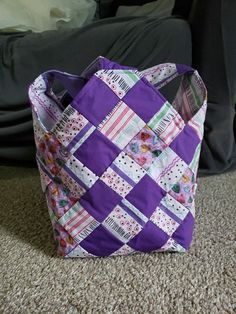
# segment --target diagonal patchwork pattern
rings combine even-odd
[[[197,72],[188,67],[172,64],[159,65],[141,72],[120,66],[99,56],[87,70],[89,79],[62,113],[58,105],[58,100],[51,90],[48,98],[48,82],[52,80],[52,75],[59,75],[70,81],[71,75],[56,71],[47,72],[39,77],[32,85],[29,93],[33,109],[34,128],[37,151],[37,161],[41,178],[42,188],[45,193],[59,255],[67,257],[84,257],[111,256],[141,252],[160,251],[170,251],[185,252],[191,244],[194,221],[194,201],[197,185],[196,181],[198,164],[203,134],[203,126],[206,110],[206,95],[205,88]],[[172,105],[162,96],[158,89],[180,74],[184,76]],[[75,87],[76,75],[70,83]],[[107,68],[99,68],[101,64],[106,64]],[[104,59],[106,63],[99,63]]]

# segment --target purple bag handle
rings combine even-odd
[[[119,65],[118,63],[109,60],[104,57],[99,56],[84,70],[80,76],[67,73],[56,70],[52,70],[45,72],[36,79],[29,89],[29,96],[34,110],[39,120],[41,116],[45,117],[43,120],[46,121],[46,116],[52,121],[47,125],[52,125],[54,120],[56,122],[64,108],[63,101],[67,97],[75,98],[86,83],[98,70],[120,70],[124,69],[137,71],[137,69],[133,67]],[[139,72],[143,78],[148,80],[148,75],[151,73],[152,69],[158,71],[162,65],[163,69],[166,67],[174,65],[175,69],[171,75],[163,79],[165,80],[160,80],[155,83],[149,82],[158,89],[166,84],[175,77],[188,72],[196,75],[196,72],[190,67],[183,65],[179,65],[167,63],[143,71]],[[55,79],[61,82],[67,91],[60,99],[52,92],[52,86]],[[46,125],[42,120],[42,124]]]
[[[50,70],[45,72],[38,77],[29,87],[29,97],[32,107],[33,111],[36,115],[37,118],[40,123],[42,128],[46,131],[50,130],[52,125],[56,122],[64,108],[63,104],[62,104],[67,97],[71,98],[75,98],[86,83],[92,76],[95,73],[100,70],[119,69],[136,69],[126,66],[122,66],[115,62],[109,60],[101,56],[99,56],[84,70],[80,76],[71,74],[64,72],[56,70]],[[65,94],[60,96],[60,102],[58,97],[53,93],[52,88],[55,79],[62,83],[66,90]]]
[[[83,77],[87,79],[91,79],[89,78],[96,72],[103,69],[106,70],[115,69],[119,70],[124,69],[133,70],[137,70],[136,68],[128,66],[124,66],[117,63],[113,61],[111,61],[104,57],[100,56],[94,60],[86,69],[82,72],[81,77]]]
[[[42,76],[45,82],[47,87],[44,93],[48,94],[49,90],[50,90],[55,79],[59,80],[63,84],[65,88],[72,97],[75,97],[85,84],[85,82],[91,78],[93,74],[100,70],[107,70],[114,69],[119,70],[123,69],[136,70],[138,69],[133,67],[127,66],[123,66],[113,61],[111,61],[104,57],[99,56],[84,70],[80,76],[74,75],[56,70],[51,70],[43,73]],[[176,76],[181,75],[187,73],[192,73],[195,71],[191,67],[184,65],[176,64],[177,71]],[[156,87],[163,86],[164,80],[155,85]]]
[[[62,83],[62,84],[71,96],[74,97],[78,92],[84,85],[85,83],[85,79],[84,79],[79,76],[75,75],[71,75],[71,74],[55,70],[49,70],[51,71],[43,72],[42,76],[46,84],[46,88],[45,93],[48,94],[52,87],[53,83],[56,79]]]
[[[98,71],[103,69],[104,70],[115,69],[120,70],[122,69],[137,70],[136,68],[128,66],[122,66],[115,62],[111,61],[104,57],[99,56],[84,70],[80,76],[74,75],[56,70],[51,70],[43,73],[42,76],[46,84],[46,88],[45,93],[48,94],[52,86],[55,79],[59,81],[64,85],[68,92],[72,97],[75,97],[84,85],[86,81],[90,79],[93,74]],[[194,72],[193,68],[183,65],[177,64],[176,66],[178,71],[178,75],[184,74],[188,72]],[[161,85],[162,81],[157,84]]]
[[[84,70],[80,76],[74,75],[56,70],[51,70],[43,73],[42,76],[45,82],[47,87],[45,91],[46,95],[49,92],[55,79],[56,79],[62,83],[72,97],[75,97],[88,80],[92,77],[93,74],[100,70],[119,69],[131,69],[136,70],[135,68],[126,66],[119,65],[118,63],[111,61],[104,57],[99,56]]]
[[[148,80],[155,88],[159,89],[167,84],[176,77],[184,75],[188,73],[194,75],[196,75],[196,71],[192,68],[189,66],[182,64],[167,63],[163,63],[156,66],[154,66],[145,70],[141,71],[140,72],[143,78]],[[170,69],[169,73],[163,79],[161,75],[160,76],[160,78],[155,82],[152,81],[152,75],[154,75],[158,72],[160,73],[163,69],[163,71],[168,73],[168,67],[171,68],[172,66],[172,72]],[[158,77],[159,75],[157,75],[157,79]]]

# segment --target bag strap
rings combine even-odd
[[[101,56],[99,56],[84,70],[80,76],[67,73],[56,70],[47,71],[42,74],[30,85],[28,93],[31,104],[36,117],[44,131],[49,131],[55,123],[59,119],[64,108],[61,104],[60,100],[64,99],[55,95],[52,90],[52,87],[55,80],[59,81],[65,88],[67,92],[66,96],[70,95],[72,99],[76,96],[93,74],[99,70],[118,69],[135,69],[131,67],[122,66],[115,62],[109,60]]]
[[[144,70],[140,72],[143,77],[144,77],[153,85],[158,89],[162,88],[175,78],[184,74],[194,74],[195,70],[190,67],[186,65],[181,64],[169,63],[163,63]]]
[[[85,79],[82,78],[76,75],[72,75],[68,73],[55,70],[51,70],[46,72],[45,72],[36,78],[36,79],[29,87],[28,94],[32,109],[41,126],[44,131],[49,131],[56,122],[60,117],[63,110],[64,109],[60,102],[60,98],[53,93],[52,88],[54,81],[57,80],[66,88],[71,97],[74,97],[78,92],[85,84]]]
[[[200,109],[204,109],[202,111],[204,113],[206,109],[207,93],[206,88],[202,80],[197,71],[186,65],[170,63],[163,63],[140,72],[143,77],[156,88],[159,89],[166,85],[175,78],[179,76],[182,76],[181,82],[175,98],[172,105],[181,115],[185,122],[190,121],[196,114]],[[200,112],[198,115],[200,115],[201,111]]]
[[[64,108],[60,102],[60,98],[55,95],[52,90],[52,86],[55,80],[59,80],[63,85],[72,99],[76,96],[93,74],[100,70],[107,70],[111,69],[118,70],[124,69],[137,71],[136,68],[126,66],[122,66],[115,62],[109,60],[104,57],[99,56],[82,72],[81,76],[73,75],[68,73],[55,70],[48,71],[39,76],[29,87],[29,97],[33,109],[40,124],[45,131],[49,131],[52,127],[59,119]],[[197,93],[202,93],[202,99],[206,99],[206,91],[205,86],[197,72],[190,67],[189,66],[171,63],[165,63],[139,72],[141,76],[148,80],[153,85],[158,89],[164,86],[173,79],[178,76],[184,74],[192,74],[198,87]],[[195,111],[195,107],[192,100],[187,100],[186,106],[191,106],[191,112]],[[175,101],[179,101],[177,97]],[[199,109],[199,101],[197,106]]]
[[[82,72],[81,77],[88,79],[90,79],[93,74],[100,70],[109,70],[113,69],[120,70],[124,69],[131,70],[137,70],[136,68],[129,66],[124,66],[119,64],[104,57],[100,56],[99,56],[91,63],[89,65],[86,69]]]
[[[104,57],[99,56],[84,70],[80,76],[71,74],[64,72],[56,70],[51,70],[45,72],[36,79],[36,84],[31,84],[31,89],[37,90],[39,97],[44,93],[52,97],[54,96],[51,92],[52,86],[55,80],[57,80],[62,83],[62,84],[71,96],[74,97],[76,96],[85,83],[85,81],[89,80],[93,74],[102,69],[104,70],[115,69],[132,69],[136,70],[135,68],[124,66],[122,66],[115,62],[109,60]],[[44,83],[41,82],[41,85],[39,81],[44,81]]]

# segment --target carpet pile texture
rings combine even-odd
[[[139,314],[150,313],[176,313],[193,314],[197,313],[210,314],[236,313],[236,279],[235,246],[236,216],[236,172],[198,179],[198,188],[196,202],[196,223],[193,242],[190,250],[187,254],[167,253],[139,254],[126,257],[98,258],[94,259],[61,259],[56,256],[50,221],[44,196],[41,191],[39,176],[37,169],[29,168],[5,167],[1,166],[0,171],[0,260],[1,267],[0,276],[0,313],[12,314],[19,313],[25,314],[44,313],[62,314],[117,313]]]

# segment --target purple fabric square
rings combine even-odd
[[[134,87],[129,91],[123,99],[123,100],[139,117],[143,119],[143,121],[148,122],[160,109],[165,102],[165,100],[161,95],[161,93],[159,97],[158,93],[150,83],[146,82],[144,78],[143,79],[136,83]],[[150,87],[149,89],[147,85],[151,86]]]
[[[167,234],[150,221],[148,221],[142,231],[131,240],[127,243],[130,247],[138,251],[143,252],[147,252],[160,249],[164,244],[168,241],[169,237]]]
[[[190,245],[192,241],[193,230],[194,224],[194,219],[190,211],[181,224],[177,229],[172,236],[173,239],[186,249],[189,249]]]
[[[182,131],[173,141],[170,145],[170,148],[176,152],[179,156],[182,159],[189,165],[192,160],[193,157],[196,150],[196,148],[200,141],[195,131],[192,127],[187,124]]]
[[[80,200],[80,204],[98,221],[101,222],[107,217],[114,208],[120,201],[123,198],[115,192],[99,179],[98,179],[94,185],[90,188],[90,190],[85,193]]]
[[[92,123],[96,126],[102,121],[105,117],[115,106],[120,100],[108,86],[101,80],[94,75],[77,96],[76,96],[71,105],[78,111],[82,114]]]
[[[118,155],[120,153],[120,149],[109,140],[99,131],[95,130],[81,146],[75,151],[74,156],[79,160],[87,167],[98,176],[101,176],[102,174]]]
[[[146,217],[150,217],[156,208],[159,204],[161,200],[166,194],[166,192],[153,180],[147,175],[145,175],[126,197],[126,199],[145,215]]]
[[[85,239],[80,243],[81,247],[82,247],[87,251],[92,254],[98,256],[107,256],[118,250],[124,244],[113,235],[101,225],[100,225]]]

